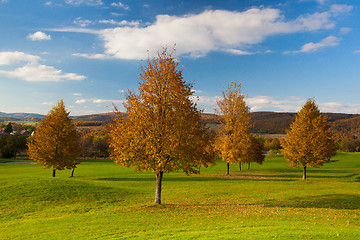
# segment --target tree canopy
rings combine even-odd
[[[229,174],[229,164],[233,164],[237,163],[239,164],[248,162],[249,153],[251,152],[252,141],[249,131],[251,126],[250,121],[251,115],[248,107],[247,107],[244,99],[245,95],[241,93],[241,83],[232,83],[226,87],[226,91],[222,91],[222,97],[217,102],[218,107],[217,111],[222,117],[223,129],[218,131],[218,137],[216,143],[216,147],[223,161],[227,162],[227,174]]]
[[[290,162],[292,166],[297,167],[302,164],[303,168],[303,179],[306,180],[306,166],[319,167],[325,163],[329,162],[329,158],[336,154],[336,146],[332,137],[332,135],[329,129],[330,127],[326,117],[321,115],[315,100],[309,98],[298,114],[295,121],[291,124],[290,129],[287,133],[286,138],[282,142],[284,157]]]
[[[182,170],[186,173],[198,173],[200,166],[207,166],[215,162],[215,155],[211,147],[212,135],[208,133],[205,124],[201,122],[201,113],[192,99],[192,84],[184,81],[182,75],[182,71],[178,69],[179,61],[174,57],[174,52],[164,48],[152,59],[148,59],[147,66],[141,68],[138,94],[128,91],[125,104],[126,115],[116,110],[116,117],[110,131],[110,146],[112,150],[111,156],[114,161],[127,167],[134,166],[137,171],[152,171],[156,176],[156,183],[155,204],[161,204],[161,185],[163,173]]]
[[[66,110],[63,100],[60,100],[57,105],[53,107],[50,111],[40,123],[35,132],[34,136],[28,144],[28,151],[29,157],[44,166],[44,168],[53,168],[53,175],[55,178],[55,170],[74,169],[79,162],[78,159],[81,153],[79,134],[77,132],[68,112]]]

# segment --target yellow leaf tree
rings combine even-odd
[[[55,177],[56,170],[73,169],[71,175],[72,177],[76,165],[80,163],[79,158],[81,154],[80,137],[75,128],[75,126],[69,116],[69,112],[66,111],[63,100],[60,100],[57,105],[53,107],[45,118],[39,124],[32,139],[28,144],[28,153],[30,158],[41,164],[45,168],[53,168],[53,177]]]
[[[251,149],[251,136],[249,132],[251,126],[250,121],[251,116],[249,109],[244,101],[245,95],[241,93],[241,83],[231,83],[226,90],[222,92],[222,97],[217,102],[218,108],[217,110],[222,119],[223,129],[219,130],[217,140],[215,145],[223,161],[227,162],[227,170],[226,174],[229,175],[229,164],[237,164],[246,163]]]
[[[322,116],[315,101],[309,98],[298,114],[295,121],[291,124],[290,129],[287,133],[286,137],[282,142],[284,157],[290,162],[292,166],[297,167],[300,165],[303,167],[303,175],[302,179],[306,180],[306,170],[307,166],[316,167],[320,167],[325,163],[330,162],[329,159],[336,154],[336,147],[329,129],[330,128],[326,116]]]
[[[207,166],[215,162],[215,154],[211,147],[212,137],[205,126],[201,121],[201,113],[192,99],[192,84],[184,82],[182,75],[182,71],[177,69],[179,62],[174,56],[174,52],[164,48],[152,59],[148,59],[147,66],[141,68],[138,94],[128,91],[125,104],[126,114],[122,114],[115,108],[116,117],[110,129],[110,142],[111,156],[114,161],[127,167],[134,166],[136,171],[152,171],[156,176],[155,204],[161,204],[161,191],[163,174],[181,170],[187,174],[192,173],[198,173],[200,166]]]

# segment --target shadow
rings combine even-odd
[[[350,194],[328,194],[326,195],[322,195],[305,197],[303,198],[299,197],[295,197],[290,199],[286,201],[272,200],[267,200],[263,203],[265,207],[280,207],[303,208],[318,208],[341,209],[360,209],[360,195]]]
[[[105,178],[107,177],[103,178],[88,178],[83,180],[98,181],[115,181],[113,182],[120,181],[131,182],[131,181],[135,182],[142,181],[155,181],[155,177],[153,178],[145,178],[147,177],[141,178],[118,178],[114,177],[114,178],[109,177]]]
[[[335,179],[348,178],[353,177],[357,175],[353,170],[347,170],[325,169],[308,169],[307,172],[307,178],[309,179],[313,178],[314,179],[322,178]],[[268,177],[277,178],[284,178],[301,179],[302,177],[302,169],[290,169],[286,170],[271,170],[276,174],[267,175]]]
[[[360,176],[356,178],[355,182],[360,182]],[[360,174],[359,172],[358,174]]]
[[[212,181],[265,181],[297,181],[294,179],[286,179],[282,174],[281,177],[276,177],[264,175],[211,175],[203,176],[199,175],[195,176],[173,177],[164,175],[163,182],[190,182],[197,181],[201,182]],[[129,182],[151,182],[155,181],[155,176],[151,177],[147,177],[137,177],[133,178],[131,177],[127,178],[119,177],[113,177],[91,178],[87,178],[82,180],[97,181],[112,181],[116,182],[117,181],[122,182],[120,181]]]
[[[200,204],[202,203],[186,204],[175,204],[167,203],[163,203],[159,205],[151,204],[149,204],[141,206],[140,207],[140,208],[149,209],[153,209],[172,210],[176,210],[185,211],[183,210],[189,208],[208,207],[222,207],[241,206],[252,206],[257,205],[259,204],[248,203],[244,204],[228,203],[208,203]]]

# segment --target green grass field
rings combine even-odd
[[[306,181],[301,181],[302,169],[289,168],[284,158],[280,156],[267,158],[263,165],[253,164],[250,170],[237,171],[237,166],[231,166],[231,176],[225,176],[225,164],[219,161],[216,166],[201,170],[201,174],[188,176],[182,173],[164,174],[162,198],[163,205],[154,207],[155,176],[151,173],[138,173],[105,160],[89,160],[80,164],[76,170],[74,178],[69,178],[71,170],[57,171],[57,178],[51,178],[51,169],[43,170],[40,165],[4,164],[5,160],[0,160],[0,239],[276,239],[360,239],[360,153],[340,153],[333,158],[340,161],[317,168],[309,168]]]

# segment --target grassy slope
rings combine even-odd
[[[0,239],[229,239],[269,239],[273,238],[292,239],[360,239],[360,153],[340,153],[335,158],[340,160],[318,169],[308,169],[308,180],[301,181],[302,170],[285,167],[287,162],[281,157],[268,158],[262,166],[254,164],[251,169],[238,172],[236,166],[232,166],[230,177],[224,176],[225,164],[220,162],[216,166],[202,170],[201,175],[186,176],[182,173],[165,174],[163,186],[163,206],[153,206],[155,179],[152,173],[137,173],[107,161],[85,162],[76,169],[74,178],[69,178],[70,171],[57,171],[57,178],[51,178],[51,170],[44,170],[38,165],[28,165],[0,164]]]

